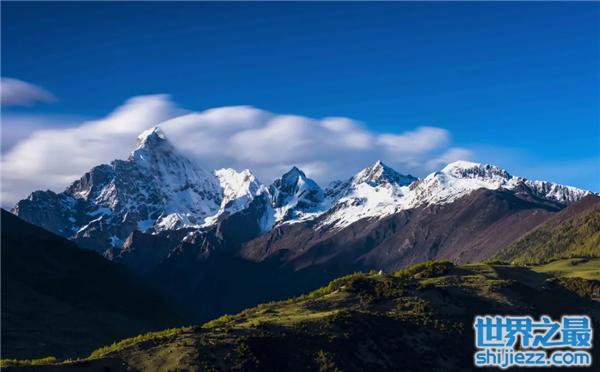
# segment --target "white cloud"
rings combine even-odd
[[[31,106],[37,102],[52,103],[56,101],[56,98],[50,93],[42,88],[27,82],[21,80],[10,78],[6,78],[2,77],[0,81],[0,104],[3,106]]]
[[[116,158],[126,158],[138,134],[148,128],[182,112],[171,104],[165,95],[132,98],[104,119],[84,122],[73,128],[60,128],[41,130],[35,132],[17,144],[2,156],[1,164],[2,180],[2,206],[9,206],[32,191],[38,189],[50,189],[60,191],[71,182],[77,179],[86,171],[96,165],[110,161]]]
[[[176,147],[207,169],[230,167],[238,169],[249,168],[264,182],[270,182],[294,165],[301,167],[307,174],[323,184],[335,179],[346,178],[380,158],[401,172],[423,175],[444,162],[469,157],[468,150],[449,146],[451,136],[444,128],[420,127],[401,133],[374,133],[361,123],[347,118],[332,118],[316,119],[292,115],[279,115],[248,106],[223,107],[194,113],[185,113],[170,102],[167,96],[157,95],[132,98],[104,119],[85,122],[76,127],[38,131],[15,145],[2,159],[2,189],[3,205],[9,205],[36,189],[51,189],[59,191],[92,167],[116,158],[126,158],[135,145],[137,135],[152,126],[159,125]]]
[[[29,136],[33,133],[44,129],[59,128],[66,128],[75,126],[85,120],[81,117],[60,115],[46,115],[15,113],[3,113],[1,118],[0,127],[0,132],[1,142],[0,149],[2,153],[6,153],[15,145]]]
[[[380,144],[392,151],[398,153],[405,153],[409,155],[415,153],[419,153],[431,151],[439,148],[445,145],[450,141],[450,133],[444,129],[432,127],[420,127],[415,130],[407,132],[400,135],[390,134],[384,134],[379,136],[378,140]]]
[[[432,170],[431,158],[438,159],[437,164],[458,154],[465,160],[471,157],[467,149],[449,148],[450,134],[445,129],[430,127],[421,127],[399,134],[386,133],[380,134],[370,131],[361,123],[348,118],[332,118],[316,119],[292,115],[279,115],[247,106],[221,108],[176,117],[160,125],[167,136],[181,149],[207,168],[232,167],[239,169],[249,168],[264,182],[270,182],[294,165],[301,167],[305,172],[321,183],[326,183],[334,179],[346,178],[373,162],[380,159],[402,172],[421,175]]]

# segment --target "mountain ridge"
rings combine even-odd
[[[248,170],[221,169],[212,173],[198,170],[178,153],[160,130],[154,129],[141,136],[135,158],[96,167],[65,193],[34,192],[30,198],[20,202],[13,211],[24,219],[55,231],[68,230],[72,219],[80,225],[75,233],[62,234],[85,248],[94,249],[110,260],[124,264],[152,281],[181,305],[194,310],[199,321],[261,302],[293,296],[317,287],[338,276],[361,270],[394,270],[429,259],[448,259],[465,262],[488,259],[558,212],[591,192],[565,186],[522,179],[494,166],[462,161],[452,163],[422,179],[400,173],[378,161],[349,178],[324,189],[295,166],[270,185],[264,185]],[[169,209],[171,200],[180,200],[181,195],[185,196],[182,210]],[[206,187],[191,186],[189,180],[199,174]],[[194,201],[208,201],[210,213],[199,207],[195,209]],[[226,275],[232,270],[246,278],[240,283]],[[92,190],[87,196],[73,190]],[[172,180],[170,171],[183,177]],[[165,165],[160,162],[165,159],[175,159]]]
[[[380,218],[424,205],[449,203],[480,188],[509,190],[517,194],[566,205],[589,195],[589,191],[542,181],[530,181],[520,177],[515,177],[500,168],[490,165],[461,161],[448,164],[445,168],[420,179],[399,173],[379,160],[345,181],[339,181],[324,190],[296,166],[269,185],[261,184],[248,169],[238,172],[232,169],[224,169],[208,172],[178,152],[157,126],[140,134],[136,147],[127,160],[118,160],[95,167],[60,193],[49,191],[34,191],[28,198],[18,202],[11,212],[30,222],[73,240],[82,246],[103,253],[112,249],[120,249],[131,234],[137,230],[154,234],[182,229],[193,229],[201,231],[216,225],[219,221],[245,209],[254,198],[264,194],[269,200],[264,204],[265,216],[261,228],[264,233],[281,224],[300,222],[325,216],[317,228],[329,226],[342,229],[364,218]]]

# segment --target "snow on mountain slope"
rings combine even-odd
[[[275,221],[279,223],[289,221],[299,221],[311,218],[325,211],[327,207],[323,204],[324,200],[324,193],[320,186],[314,181],[306,176],[300,169],[294,167],[278,179],[273,182],[269,189],[275,216],[274,217]]]
[[[207,217],[214,215],[219,210],[222,199],[222,192],[218,179],[212,174],[194,164],[187,158],[178,153],[159,128],[155,127],[141,134],[138,138],[138,147],[132,152],[130,159],[154,179],[153,184],[159,186],[159,192],[162,203],[162,213],[154,225],[154,229],[158,231],[168,229],[201,225]]]
[[[405,200],[407,208],[416,207],[422,204],[434,204],[451,202],[473,191],[481,188],[492,189],[497,189],[501,187],[507,187],[512,188],[515,181],[506,171],[495,166],[489,165],[485,165],[464,161],[458,161],[449,164],[439,172],[432,173],[415,184]]]
[[[528,195],[565,204],[569,204],[590,194],[589,191],[542,181],[532,181],[512,176],[506,171],[496,166],[463,161],[457,161],[449,164],[441,171],[432,173],[420,181],[411,176],[403,176],[379,162],[360,172],[350,180],[344,183],[336,183],[328,192],[332,207],[319,226],[333,226],[340,229],[360,219],[368,217],[383,217],[404,210],[430,204],[450,203],[478,189],[484,188],[494,190],[502,188],[523,195]]]
[[[96,166],[68,187],[63,193],[57,194],[50,191],[32,193],[29,198],[18,203],[12,212],[25,219],[62,235],[76,240],[86,247],[102,251],[109,245],[118,248],[134,230],[156,232],[187,227],[199,227],[205,224],[205,220],[219,212],[225,196],[218,177],[199,167],[184,156],[178,153],[159,128],[153,128],[139,135],[137,146],[127,160],[116,160],[108,164]],[[47,206],[54,206],[55,210],[50,210]]]
[[[328,201],[332,206],[321,225],[335,225],[339,227],[344,227],[362,218],[388,215],[396,212],[404,207],[405,196],[410,190],[408,186],[418,179],[409,175],[402,175],[378,160],[374,165],[367,167],[345,182],[334,183],[327,191]]]
[[[353,177],[351,182],[355,185],[362,184],[367,184],[373,187],[386,186],[384,187],[396,188],[408,185],[418,179],[410,175],[403,175],[386,165],[380,161],[377,161],[373,166],[365,168]]]
[[[555,200],[564,204],[570,204],[580,200],[584,197],[591,194],[591,192],[574,187],[545,181],[533,181],[519,178],[520,182],[515,186],[514,190],[518,192],[524,192],[523,189],[531,191],[538,196],[546,199]]]
[[[519,177],[512,176],[506,171],[496,166],[464,161],[458,161],[449,164],[439,172],[434,172],[416,184],[408,197],[408,207],[415,207],[425,203],[430,204],[451,202],[477,189],[482,188],[495,190],[500,188],[513,191],[518,194],[527,194],[545,199],[556,201],[564,204],[568,204],[578,200],[591,193],[590,192],[572,187],[541,181],[532,181]]]
[[[49,191],[36,191],[16,205],[12,212],[28,221],[75,240],[83,246],[101,251],[108,247],[119,248],[134,230],[156,233],[184,228],[205,229],[239,212],[253,210],[248,215],[256,216],[262,232],[274,226],[319,218],[319,227],[330,226],[340,229],[364,218],[379,218],[404,210],[430,204],[449,203],[480,188],[509,190],[515,194],[567,204],[577,201],[591,192],[544,181],[534,181],[512,176],[506,171],[495,166],[463,161],[454,162],[420,180],[409,175],[403,175],[379,161],[344,182],[336,181],[324,192],[319,185],[298,168],[294,167],[267,187],[259,182],[249,170],[238,172],[232,169],[220,169],[213,173],[206,171],[178,152],[159,128],[153,128],[139,135],[137,146],[127,160],[118,160],[95,167],[60,194]]]
[[[210,226],[219,220],[219,219],[238,212],[247,208],[254,198],[259,195],[268,192],[267,188],[259,182],[256,178],[248,169],[238,172],[233,169],[227,168],[215,170],[215,175],[219,182],[223,194],[223,198],[218,212],[205,220],[205,226]]]

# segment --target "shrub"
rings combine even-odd
[[[105,355],[111,352],[116,351],[129,346],[136,344],[140,342],[159,339],[171,336],[191,329],[191,327],[183,327],[181,328],[173,328],[162,330],[163,331],[152,332],[126,339],[114,343],[108,346],[102,347],[94,351],[90,354],[90,358],[97,358]]]
[[[571,291],[576,293],[580,296],[586,298],[595,299],[600,298],[600,281],[592,280],[588,280],[581,278],[559,278],[559,284],[564,287]]]
[[[53,356],[43,358],[28,360],[6,359],[0,359],[0,367],[21,366],[37,366],[51,364],[55,364],[59,362],[57,358]]]
[[[230,322],[234,319],[234,316],[228,314],[224,314],[218,318],[210,321],[201,326],[205,329],[212,328],[223,326]]]
[[[505,261],[491,258],[492,259],[489,259],[481,261],[481,263],[489,265],[510,265],[510,262]]]
[[[428,261],[412,266],[400,271],[394,273],[394,276],[402,278],[412,277],[416,279],[421,279],[432,278],[442,276],[447,274],[454,265],[451,261],[443,260],[431,260],[433,261]]]

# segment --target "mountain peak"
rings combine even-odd
[[[293,166],[290,170],[283,175],[282,178],[283,179],[291,177],[297,178],[298,177],[302,178],[306,178],[306,177],[305,173],[296,166]]]
[[[385,164],[380,160],[377,160],[374,164],[369,167],[365,168],[371,170],[374,172],[381,172],[392,171],[396,172],[392,168]]]
[[[299,189],[303,189],[305,184],[308,188],[315,189],[320,189],[320,187],[311,179],[306,176],[304,172],[294,165],[289,171],[282,175],[280,179],[275,180],[273,185],[281,192],[292,194],[296,193]]]
[[[144,147],[155,144],[161,143],[167,140],[166,136],[162,130],[156,126],[147,130],[146,130],[140,134],[137,138],[137,148]]]
[[[161,129],[155,126],[141,133],[137,138],[137,144],[135,150],[131,152],[130,160],[134,160],[146,162],[151,158],[155,157],[157,153],[173,153],[175,149]]]
[[[213,172],[218,179],[223,192],[223,197],[219,212],[207,221],[209,224],[222,218],[222,215],[230,215],[248,207],[255,197],[263,193],[266,189],[256,178],[249,169],[245,169],[239,172],[231,168],[223,168]]]
[[[511,176],[508,172],[501,168],[490,164],[484,164],[461,160],[447,164],[447,166],[443,168],[441,172],[458,178],[467,178],[490,179],[502,179],[507,180],[511,178]]]
[[[274,182],[274,184],[280,191],[284,191],[288,193],[293,193],[300,188],[304,184],[309,184],[310,187],[315,188],[319,188],[314,181],[307,177],[305,173],[297,167],[293,166],[289,171],[282,175],[282,177]]]
[[[462,160],[458,160],[447,164],[446,167],[444,167],[442,171],[457,168],[469,169],[470,168],[480,167],[483,164],[479,163],[470,161]]]
[[[316,182],[306,176],[304,172],[294,165],[290,170],[284,174],[281,178],[274,181],[270,188],[271,193],[274,197],[274,206],[278,208],[293,204],[301,208],[310,208],[314,207],[322,201],[324,197],[324,192]]]
[[[385,165],[381,160],[377,160],[373,165],[372,168],[385,167]]]
[[[364,169],[353,177],[353,183],[357,184],[360,183],[366,183],[372,186],[375,186],[383,184],[394,184],[400,186],[405,186],[416,180],[416,178],[410,175],[403,175],[385,164],[381,160],[377,160],[373,165]]]

